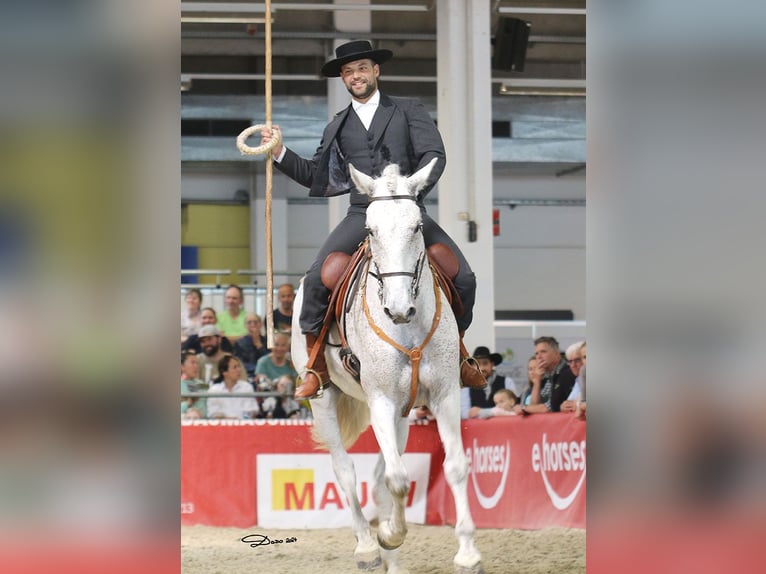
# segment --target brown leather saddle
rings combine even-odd
[[[345,369],[359,382],[360,363],[349,347],[345,337],[345,314],[359,284],[356,280],[365,268],[370,255],[366,239],[359,246],[352,256],[342,252],[333,252],[329,254],[322,265],[321,274],[322,283],[331,291],[328,307],[319,339],[325,338],[333,324],[337,324],[341,341],[340,357]],[[426,249],[431,270],[443,292],[456,317],[462,316],[464,308],[453,281],[459,270],[458,260],[453,251],[445,244],[436,243]]]

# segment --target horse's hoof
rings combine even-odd
[[[455,574],[484,574],[484,570],[480,562],[470,567],[455,565]]]
[[[398,544],[393,545],[386,542],[380,537],[379,533],[377,538],[379,545],[383,548],[387,550],[394,550],[400,547],[402,543],[403,542],[399,542]]]
[[[394,550],[398,548],[403,544],[406,534],[406,528],[400,536],[395,537],[391,531],[388,520],[379,524],[377,535],[378,544],[385,550]]]
[[[358,570],[367,571],[377,569],[381,564],[381,558],[379,555],[370,560],[362,560],[357,557],[356,561]]]

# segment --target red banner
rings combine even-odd
[[[585,527],[585,423],[568,414],[548,414],[519,418],[513,417],[464,421],[462,430],[464,447],[471,464],[468,486],[472,514],[477,527],[537,529],[550,526]],[[316,454],[310,435],[311,424],[303,421],[256,421],[196,421],[183,424],[181,439],[181,511],[183,524],[203,524],[246,528],[257,524],[259,491],[261,500],[271,500],[272,484],[257,484],[257,455],[276,454],[287,455]],[[454,524],[454,509],[451,493],[442,473],[443,452],[435,424],[412,425],[406,452],[430,454],[425,517],[426,524]],[[378,446],[372,430],[368,429],[351,449],[351,453],[378,453]],[[317,458],[296,456],[298,463]],[[371,478],[361,476],[364,470],[357,469],[362,483]],[[296,523],[295,527],[307,527],[308,523]]]

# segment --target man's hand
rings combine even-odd
[[[576,408],[576,401],[572,400],[566,400],[561,404],[560,409],[561,412],[575,412]]]
[[[278,125],[272,123],[272,130],[278,132],[279,136],[280,143],[275,146],[271,151],[274,158],[278,157],[281,153],[283,147],[281,142],[283,141],[281,131]],[[265,145],[272,141],[273,138],[272,131],[269,131],[265,126],[261,131],[261,145]]]

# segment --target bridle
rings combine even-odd
[[[379,286],[378,295],[382,302],[383,294],[383,279],[396,276],[407,276],[412,278],[410,290],[414,301],[418,297],[420,279],[426,258],[425,250],[419,257],[416,263],[414,271],[394,271],[381,273],[377,267],[377,263],[373,261],[377,272],[371,270],[368,263],[368,274],[373,277],[378,281]],[[400,194],[388,196],[374,197],[369,199],[370,202],[386,200],[393,200],[402,199],[416,201],[416,197],[408,194]],[[422,232],[422,221],[418,230]]]

